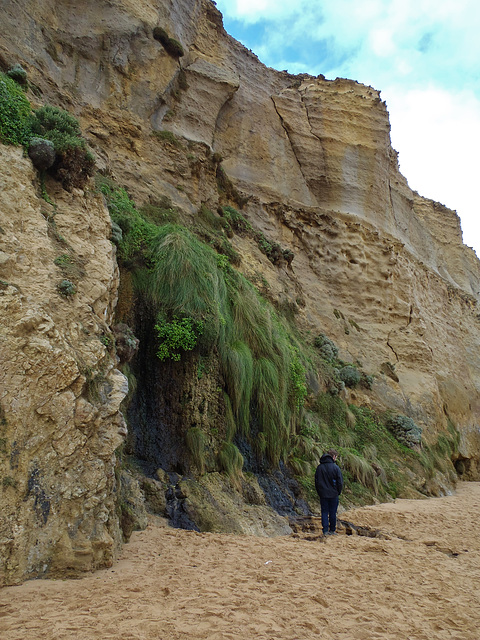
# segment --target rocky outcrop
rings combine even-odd
[[[414,418],[429,442],[451,421],[460,432],[458,469],[466,479],[480,478],[480,397],[479,318],[480,264],[472,250],[464,246],[456,213],[412,191],[399,171],[396,154],[390,144],[388,112],[377,90],[349,80],[293,75],[268,68],[224,31],[220,14],[210,0],[83,2],[78,4],[6,0],[1,8],[6,28],[0,37],[0,67],[21,63],[28,72],[32,101],[65,106],[78,116],[100,169],[126,187],[139,204],[155,202],[166,196],[193,223],[202,203],[214,211],[220,203],[233,202],[256,229],[295,254],[294,261],[272,264],[249,237],[238,235],[231,241],[241,257],[240,269],[254,281],[261,281],[272,301],[288,305],[302,331],[326,334],[337,343],[342,359],[359,363],[374,379],[372,390],[347,390],[346,400],[378,409],[392,409]],[[108,215],[97,195],[54,191],[58,212],[38,197],[31,163],[18,150],[1,147],[0,302],[2,306],[0,394],[0,467],[2,475],[2,518],[0,530],[4,583],[47,572],[90,568],[111,562],[120,536],[114,506],[113,452],[123,438],[124,426],[118,407],[126,389],[109,346],[117,279]],[[217,493],[222,482],[216,476],[211,486],[178,488],[191,512],[199,511],[198,495]],[[159,27],[182,45],[184,55],[172,55],[153,34]],[[76,294],[62,296],[57,287],[63,279],[74,283]],[[234,530],[259,532],[252,515]],[[155,452],[154,459],[175,457],[177,450]],[[211,512],[201,513],[210,528],[216,527]],[[167,431],[159,431],[158,442],[173,440]],[[54,261],[64,255],[70,258],[61,269]],[[229,182],[228,193],[218,182],[219,175]],[[224,508],[230,520],[234,498]],[[260,529],[268,532],[277,515]],[[260,501],[256,513],[269,511]]]
[[[120,537],[115,510],[115,450],[124,439],[126,428],[119,406],[127,390],[126,378],[115,368],[116,362],[108,347],[111,341],[110,323],[116,299],[118,276],[114,250],[109,240],[110,219],[101,199],[81,193],[69,194],[53,183],[48,185],[57,204],[55,209],[40,198],[36,174],[29,159],[22,157],[22,149],[0,146],[0,279],[0,476],[1,506],[0,529],[0,584],[10,584],[29,577],[56,575],[110,565],[117,553]],[[62,282],[71,282],[75,292],[67,295],[59,287]]]

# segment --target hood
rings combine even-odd
[[[328,454],[323,454],[321,458],[320,459],[320,464],[330,463],[334,463],[334,461],[332,457]]]

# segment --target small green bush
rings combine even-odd
[[[319,334],[314,341],[314,345],[319,351],[321,357],[326,360],[330,362],[335,361],[338,356],[338,348],[331,339],[330,339],[324,334]]]
[[[169,36],[165,29],[161,27],[158,26],[153,29],[153,37],[163,45],[164,45],[164,43],[168,42]]]
[[[352,388],[356,387],[359,383],[361,379],[361,374],[356,367],[350,365],[342,367],[339,371],[339,377],[342,382],[344,382],[345,386]]]
[[[125,265],[129,265],[132,261],[137,260],[141,263],[149,262],[149,248],[158,234],[159,228],[155,223],[146,219],[140,213],[124,188],[118,188],[106,178],[101,178],[96,185],[105,197],[107,206],[112,220],[112,240],[118,247],[118,259]]]
[[[422,430],[411,418],[401,414],[397,414],[387,418],[386,423],[387,427],[398,441],[408,447],[413,448],[419,445],[421,441]]]
[[[7,75],[19,84],[23,85],[27,84],[27,71],[23,68],[21,64],[17,63],[7,70]]]
[[[78,120],[66,110],[47,105],[34,111],[30,124],[33,135],[51,141],[54,146],[57,158],[51,170],[54,177],[60,181],[65,189],[70,190],[75,187],[80,188],[84,187],[89,177],[93,175],[95,164],[94,157],[87,148],[85,140],[81,137],[81,130]]]
[[[22,89],[13,79],[0,72],[0,140],[3,144],[20,145],[26,145],[31,135],[30,128],[30,122],[31,106]]]
[[[181,351],[191,351],[196,347],[199,338],[203,332],[203,323],[191,319],[187,317],[181,318],[174,317],[170,322],[160,317],[154,327],[160,342],[157,355],[162,361],[168,359],[179,361],[181,357]]]
[[[75,146],[85,146],[85,142],[81,137],[81,133],[80,126],[77,119],[67,111],[54,106],[46,105],[34,111],[31,123],[32,134],[50,140],[54,143],[56,151],[59,152]]]
[[[62,268],[66,268],[70,267],[73,263],[73,261],[72,257],[68,254],[63,254],[54,259],[54,264],[59,267]]]
[[[242,234],[252,230],[252,227],[249,222],[245,219],[243,215],[239,213],[236,209],[230,206],[226,206],[222,208],[221,207],[220,211],[227,225],[233,229],[237,233]]]
[[[60,294],[64,297],[69,297],[75,294],[76,292],[76,288],[74,284],[69,280],[68,279],[64,279],[57,285],[57,289]]]

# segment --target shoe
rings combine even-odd
[[[339,534],[335,531],[330,531],[332,532],[328,532],[328,535],[333,535],[331,536],[337,535]]]

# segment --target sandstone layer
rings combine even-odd
[[[127,391],[126,378],[115,368],[116,360],[105,346],[111,334],[109,327],[116,299],[118,277],[114,249],[109,241],[110,219],[101,199],[81,193],[69,194],[53,183],[49,185],[57,203],[56,211],[41,198],[35,171],[20,149],[0,145],[0,310],[0,472],[2,486],[0,528],[0,585],[50,572],[54,575],[111,565],[121,540],[114,504],[115,480],[114,476],[115,450],[123,440],[127,429],[119,406]],[[69,277],[76,282],[77,293],[68,297],[62,296],[57,287],[66,276],[54,261],[68,255]]]
[[[413,192],[399,171],[396,153],[390,146],[388,113],[378,91],[350,80],[292,75],[266,68],[255,55],[226,34],[220,14],[210,0],[152,0],[67,3],[6,0],[2,6],[3,29],[0,38],[0,64],[3,69],[20,62],[28,72],[32,101],[63,106],[78,115],[100,169],[123,185],[140,205],[167,196],[192,222],[202,203],[214,210],[221,201],[217,181],[219,166],[231,182],[244,214],[255,227],[296,254],[293,263],[273,265],[247,237],[231,240],[242,256],[242,272],[265,282],[271,299],[292,309],[302,330],[329,335],[339,346],[343,360],[357,362],[375,379],[371,391],[349,391],[348,400],[377,409],[393,409],[414,418],[431,442],[450,420],[461,433],[459,453],[463,478],[478,479],[480,451],[480,317],[477,305],[480,288],[480,264],[472,250],[463,245],[459,218],[456,213]],[[11,478],[1,494],[6,506],[1,542],[8,551],[4,572],[10,576],[40,574],[43,566],[96,566],[111,559],[117,538],[112,453],[121,440],[122,420],[117,408],[124,393],[122,378],[100,337],[108,335],[116,293],[115,259],[109,240],[108,213],[95,196],[55,192],[57,228],[75,253],[84,273],[74,300],[63,300],[54,289],[60,273],[52,261],[65,250],[48,238],[50,212],[33,187],[34,173],[19,151],[1,147],[10,162],[1,164],[2,189],[0,252],[2,287],[2,385],[0,395],[9,460],[2,458],[4,477]],[[172,56],[153,35],[158,26],[182,44],[184,56]],[[88,377],[102,375],[98,399],[87,398]]]

